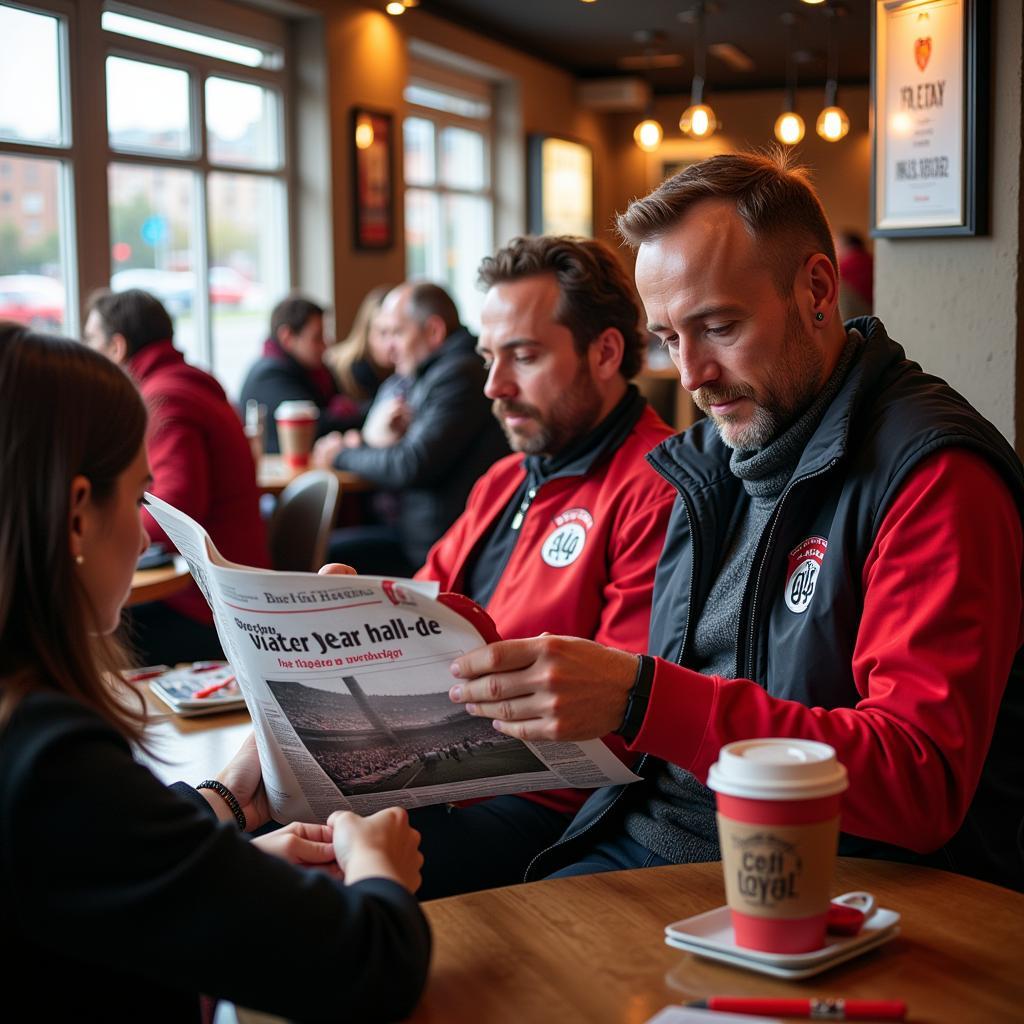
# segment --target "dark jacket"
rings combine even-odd
[[[312,372],[296,360],[273,339],[265,341],[263,357],[250,368],[242,388],[239,403],[244,412],[248,400],[254,400],[266,407],[264,451],[271,455],[280,451],[274,411],[281,402],[303,400],[313,402],[320,411],[316,435],[321,436],[333,430],[343,430],[361,425],[364,412],[362,405],[341,395],[334,377],[325,365]]]
[[[343,451],[336,460],[336,467],[354,472],[383,489],[400,493],[398,524],[406,557],[415,565],[423,564],[430,548],[462,512],[474,483],[497,459],[508,453],[508,446],[483,391],[486,380],[484,365],[475,351],[475,338],[461,327],[447,338],[441,347],[417,367],[405,398],[413,416],[407,432],[395,445],[383,448],[365,447]]]
[[[805,450],[758,546],[744,594],[737,648],[738,678],[753,680],[778,701],[778,721],[784,721],[788,701],[823,710],[854,708],[866,695],[853,667],[855,647],[869,628],[878,632],[879,647],[910,642],[863,620],[862,572],[886,512],[924,458],[943,449],[967,450],[980,456],[999,473],[1021,516],[1024,511],[1024,476],[1018,458],[999,433],[947,385],[908,360],[874,317],[849,322],[868,340]],[[924,861],[1019,888],[1024,886],[1024,864],[1018,838],[1024,814],[1024,691],[1021,650],[1015,651],[992,738],[975,792],[944,793],[933,780],[948,778],[943,761],[946,752],[921,722],[914,685],[891,688],[888,720],[868,737],[857,736],[838,752],[850,771],[849,799],[871,804],[899,830],[913,801],[915,813],[932,814],[955,823],[936,848],[916,853],[906,847],[844,834],[841,853]],[[655,684],[644,727],[666,704],[654,698],[659,684],[693,685],[688,698],[703,711],[698,683],[712,681],[671,664],[686,665],[690,636],[726,550],[732,522],[747,500],[741,483],[729,470],[729,452],[707,421],[659,446],[648,458],[679,492],[656,577],[649,650],[655,658]],[[558,846],[540,855],[530,869],[533,878],[575,858],[575,837],[599,835],[619,819],[611,810],[624,787],[600,790],[583,807]],[[786,600],[787,582],[794,577],[793,555],[811,538],[825,541],[809,604],[796,615]],[[744,715],[742,703],[720,699],[714,709],[716,736],[732,731],[734,740],[758,734],[767,720]],[[952,664],[962,652],[944,650],[934,639],[945,634],[941,623],[933,623],[928,657],[933,665]],[[946,608],[952,634],[957,616],[984,621],[988,607]],[[907,763],[918,770],[892,783],[887,765]],[[703,779],[705,750],[700,764],[672,759]],[[961,825],[946,804],[947,798],[967,808]],[[899,652],[906,673],[923,652]],[[957,718],[956,702],[974,699],[957,692],[944,710]],[[802,734],[769,721],[766,726],[785,736]],[[962,736],[967,748],[986,742],[985,736]],[[649,774],[658,763],[646,757],[640,774]],[[642,728],[636,748],[649,750]]]
[[[413,1008],[426,978],[430,947],[429,930],[413,896],[391,880],[370,879],[347,887],[319,871],[296,868],[251,846],[233,825],[219,824],[202,797],[183,786],[190,799],[164,786],[132,759],[127,742],[92,712],[63,694],[38,692],[23,699],[0,737],[0,885],[5,922],[0,937],[6,1003],[36,1020],[199,1022],[199,992],[297,1020],[403,1020]]]

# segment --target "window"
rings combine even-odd
[[[0,4],[0,38],[4,39],[4,57],[0,64],[0,176],[5,184],[0,205],[0,319],[13,319],[45,330],[70,331],[77,328],[72,277],[71,180],[73,169],[67,99],[68,61],[66,20],[61,16]]]
[[[428,278],[445,286],[457,304],[463,322],[477,331],[483,298],[476,286],[478,264],[493,248],[494,210],[491,168],[491,105],[486,85],[468,80],[453,86],[413,77],[404,93],[410,111],[403,124],[405,199],[406,258],[408,277]]]
[[[290,282],[286,131],[285,23],[277,18],[211,1],[195,6],[223,25],[239,25],[239,36],[109,1],[31,0],[31,8],[0,0],[0,36],[5,44],[0,83],[0,316],[78,335],[80,293],[108,281],[113,288],[145,287],[164,301],[175,320],[177,341],[190,360],[213,369],[231,396],[237,395],[245,369],[259,356],[272,304],[286,292]],[[72,124],[69,90],[73,60],[80,60],[106,105],[79,99]],[[94,226],[76,242],[73,202],[77,196],[82,223]],[[103,222],[109,225],[110,250],[105,249]],[[106,132],[107,148],[94,145]]]
[[[210,367],[232,397],[237,397],[248,366],[260,355],[272,305],[286,292],[289,279],[284,101],[285,82],[279,54],[237,44],[196,30],[185,31],[143,17],[108,11],[101,22],[106,31],[107,130],[110,148],[116,154],[108,169],[112,288],[142,287],[161,298],[175,319],[175,340],[191,362]],[[137,55],[126,36],[147,41]]]

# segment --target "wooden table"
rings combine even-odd
[[[262,455],[257,470],[257,482],[261,492],[274,495],[280,494],[289,483],[308,469],[297,469],[286,464],[281,455]],[[338,478],[343,493],[373,490],[373,484],[356,474],[345,470],[332,470]]]
[[[641,1024],[666,1005],[722,994],[902,998],[909,1004],[909,1022],[991,1024],[1021,1020],[1024,995],[1021,949],[1024,944],[1024,895],[944,872],[878,861],[844,859],[839,862],[834,892],[869,889],[883,906],[900,911],[902,934],[881,948],[801,983],[783,981],[705,960],[663,945],[664,925],[723,904],[724,894],[720,863],[666,867],[546,881],[425,903],[436,945],[425,998],[411,1020],[419,1024],[566,1024]]]
[[[152,569],[137,570],[133,576],[130,594],[125,604],[131,606],[146,602],[162,600],[185,589],[189,585],[191,578],[187,563],[181,556],[175,555],[172,564]]]

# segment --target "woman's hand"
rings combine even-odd
[[[335,877],[342,877],[342,872],[336,860],[332,837],[333,831],[331,826],[311,823],[294,822],[272,833],[252,839],[252,844],[266,853],[277,857],[297,866],[322,868]]]
[[[403,808],[391,807],[364,818],[350,811],[333,812],[328,821],[333,830],[333,842],[335,854],[349,884],[368,878],[389,878],[413,893],[419,888],[421,880],[420,874],[423,858],[419,851],[420,835],[409,825],[407,812]]]
[[[263,783],[261,769],[254,734],[251,732],[232,760],[217,777],[233,794],[241,806],[246,818],[246,831],[251,831],[260,827],[270,819],[269,807],[266,793]],[[222,799],[215,794],[211,793],[212,798],[223,803]],[[204,795],[211,791],[203,790]]]

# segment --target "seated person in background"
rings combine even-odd
[[[431,283],[406,283],[390,291],[380,311],[380,327],[394,355],[396,373],[408,379],[405,397],[408,425],[388,446],[346,448],[341,434],[332,434],[316,443],[312,464],[352,471],[396,497],[394,522],[341,529],[332,536],[330,560],[357,564],[365,574],[407,575],[423,562],[431,546],[461,513],[473,484],[508,448],[483,392],[486,375],[472,336],[460,323],[455,305],[445,290]]]
[[[0,856],[4,863],[2,951],[7,1004],[40,1008],[37,1017],[54,1020],[199,1022],[199,992],[293,1019],[393,1021],[409,1015],[426,979],[430,946],[428,927],[412,894],[419,883],[417,838],[398,808],[367,817],[337,811],[326,826],[296,824],[251,842],[241,833],[266,823],[269,808],[252,737],[211,785],[166,787],[132,757],[130,742],[144,741],[142,698],[113,684],[124,663],[112,638],[145,534],[138,507],[150,480],[144,444],[146,409],[128,377],[108,361],[70,340],[42,337],[14,324],[0,324],[0,393],[20,398],[0,405],[0,695]]]
[[[378,314],[385,297],[390,290],[390,286],[380,286],[367,293],[359,307],[347,337],[328,347],[324,355],[324,362],[333,373],[342,393],[355,400],[365,410],[373,400],[380,386],[392,372],[393,368],[387,345],[377,324]]]
[[[219,383],[209,374],[188,364],[173,344],[173,327],[169,315],[157,299],[144,291],[132,290],[119,293],[101,292],[90,301],[84,332],[86,344],[127,370],[137,383],[151,415],[146,448],[153,475],[152,492],[203,524],[222,554],[230,560],[257,567],[269,566],[264,525],[259,513],[259,495],[251,451],[238,418]],[[147,664],[223,658],[209,607],[194,582],[187,589],[162,601],[136,605],[127,614],[131,644]],[[143,514],[148,537],[173,551],[173,545],[148,513]]]
[[[679,491],[656,576],[647,657],[582,640],[550,636],[492,644],[455,660],[452,698],[516,738],[577,740],[619,731],[642,760],[642,782],[593,794],[560,841],[531,863],[532,878],[561,869],[569,874],[718,859],[714,798],[704,781],[723,744],[756,736],[793,737],[830,743],[850,774],[841,809],[841,854],[922,862],[1024,889],[1024,596],[1022,592],[1024,469],[1002,435],[946,383],[923,372],[873,317],[840,320],[836,256],[824,210],[804,174],[787,166],[786,158],[729,153],[691,165],[619,216],[621,235],[637,249],[636,280],[651,328],[667,347],[685,389],[709,417],[651,452],[651,462]]]
[[[528,637],[546,631],[581,636],[628,651],[646,644],[655,568],[673,500],[673,489],[644,463],[645,453],[673,433],[628,381],[641,370],[646,339],[639,329],[640,313],[630,282],[613,252],[601,242],[552,237],[520,238],[482,262],[480,280],[488,288],[478,349],[489,368],[485,391],[515,453],[496,463],[473,488],[464,513],[433,548],[416,578],[440,581],[442,589],[467,594],[487,609],[504,638]],[[520,882],[532,857],[557,839],[590,791],[562,790],[497,797],[467,806],[432,806],[413,811],[411,817],[422,836],[425,859],[421,900]],[[626,758],[623,740],[608,736],[608,746]]]
[[[291,295],[279,302],[271,312],[270,333],[264,344],[263,356],[250,368],[242,387],[239,404],[244,411],[248,402],[253,400],[266,407],[264,452],[274,454],[280,452],[274,410],[284,401],[309,400],[320,410],[316,436],[356,425],[363,419],[358,402],[340,393],[334,377],[325,364],[324,308],[303,296]]]
[[[853,317],[870,315],[873,310],[873,258],[860,234],[854,231],[847,229],[839,232],[837,250],[840,287],[839,304],[842,315],[848,319]]]

